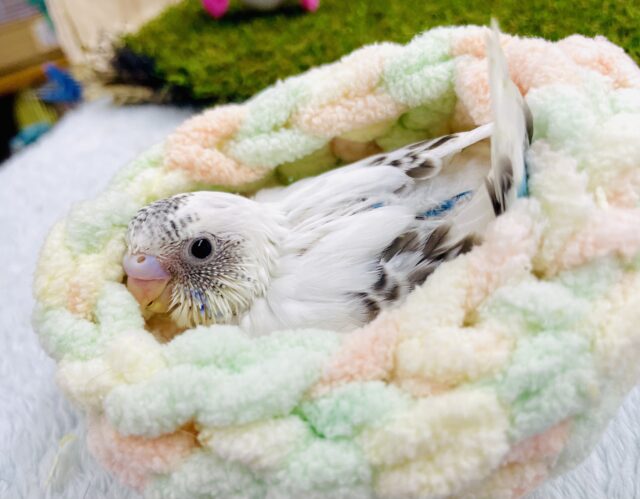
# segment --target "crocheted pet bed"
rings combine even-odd
[[[321,330],[283,331],[253,339],[235,326],[198,327],[167,341],[152,323],[146,325],[136,302],[122,283],[125,226],[141,206],[174,193],[217,186],[250,192],[275,178],[288,181],[350,161],[349,155],[394,148],[422,138],[480,125],[490,119],[483,27],[439,28],[420,35],[407,45],[383,44],[364,47],[340,61],[279,83],[245,103],[214,108],[185,122],[169,139],[121,171],[101,196],[79,206],[52,230],[41,255],[35,286],[37,305],[34,323],[46,350],[58,363],[58,383],[88,417],[88,442],[95,456],[120,479],[152,498],[341,497],[519,497],[548,477],[583,458],[628,389],[638,380],[640,345],[640,70],[624,52],[604,39],[573,36],[557,42],[504,36],[502,42],[512,76],[532,110],[536,131],[530,153],[530,194],[492,224],[481,246],[443,265],[397,309],[385,312],[367,326],[346,335]]]

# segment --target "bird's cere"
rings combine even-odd
[[[156,257],[150,255],[140,254],[127,254],[123,259],[123,267],[128,276],[140,280],[162,280],[167,279],[171,276],[161,266]]]
[[[127,276],[127,287],[142,307],[146,307],[154,303],[164,292],[171,277],[169,273],[163,269],[156,257],[150,255],[140,254],[127,254],[123,259],[123,267]]]

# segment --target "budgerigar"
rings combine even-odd
[[[392,152],[379,154],[281,189],[276,195],[251,198],[221,192],[197,192],[181,194],[156,202],[140,210],[129,224],[127,235],[128,251],[123,261],[129,288],[145,309],[169,315],[180,328],[201,324],[238,324],[252,334],[264,334],[277,329],[310,327],[349,331],[373,319],[382,310],[400,302],[415,287],[423,283],[440,263],[456,257],[481,240],[486,226],[526,192],[525,156],[532,136],[532,120],[524,100],[509,77],[497,30],[487,37],[493,122],[472,130],[415,143]]]

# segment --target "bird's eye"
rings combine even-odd
[[[190,255],[197,259],[202,260],[206,259],[211,255],[212,251],[212,244],[208,239],[204,238],[199,238],[194,240],[189,249]]]

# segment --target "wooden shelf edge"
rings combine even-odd
[[[68,64],[64,57],[56,57],[51,59],[45,60],[8,74],[0,75],[0,95],[3,95],[16,92],[29,86],[39,83],[44,82],[45,76],[41,66],[47,62],[51,62],[60,66],[66,67]]]

